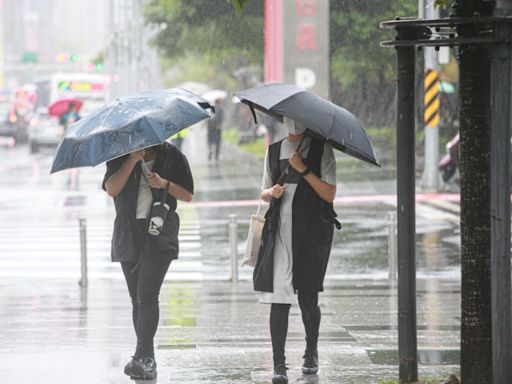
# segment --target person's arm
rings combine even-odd
[[[144,154],[144,150],[140,150],[132,153],[128,156],[118,171],[109,178],[105,183],[105,190],[109,196],[114,197],[118,195],[122,191],[136,164],[143,158]]]
[[[273,197],[278,199],[282,197],[282,196],[285,191],[286,187],[278,184],[277,184],[267,189],[263,189],[260,195],[261,199],[266,202],[270,202],[272,198]]]
[[[167,187],[168,193],[178,200],[189,202],[192,200],[193,194],[186,189],[180,185],[165,179],[161,177],[158,173],[154,172],[150,172],[147,176],[148,184],[153,188],[159,189],[163,189]]]
[[[336,185],[332,185],[326,182],[321,179],[315,174],[313,172],[309,172],[307,175],[303,176],[304,178],[317,194],[319,197],[328,203],[332,203],[334,201],[336,193]],[[289,160],[290,165],[296,170],[300,173],[304,172],[307,168],[303,161],[302,156],[298,152],[294,152]]]
[[[271,201],[273,197],[278,198],[282,196],[285,191],[285,187],[277,184],[273,185],[272,177],[270,169],[269,160],[269,152],[267,148],[264,160],[264,170],[261,190],[260,197],[263,201],[267,202]]]

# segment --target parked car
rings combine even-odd
[[[31,120],[29,126],[29,145],[30,153],[37,153],[41,147],[56,147],[62,138],[64,131],[64,127],[59,122],[58,117],[50,116],[46,108],[40,108]]]
[[[13,137],[16,142],[22,142],[26,136],[26,132],[23,128],[23,124],[20,124],[19,120],[20,118],[10,103],[4,103],[0,105],[0,136],[7,137]]]

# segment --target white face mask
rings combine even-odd
[[[284,125],[288,134],[295,135],[299,135],[305,132],[306,128],[301,124],[297,122],[296,122],[292,119],[285,116],[283,116]]]

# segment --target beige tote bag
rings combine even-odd
[[[265,216],[260,215],[261,205],[261,198],[256,215],[251,215],[247,241],[245,253],[242,262],[242,266],[247,265],[254,267],[257,261],[261,240],[262,232],[265,221]]]

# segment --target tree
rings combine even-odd
[[[461,192],[461,293],[462,297],[461,320],[461,381],[465,384],[492,384],[492,323],[491,300],[491,263],[490,144],[491,117],[490,102],[490,91],[491,61],[489,48],[481,44],[468,44],[460,47],[459,54],[460,76],[460,154]],[[457,17],[492,16],[495,2],[482,0],[455,0],[453,6],[453,15]],[[458,34],[464,36],[472,32],[473,26],[459,27]]]
[[[232,74],[236,68],[252,65],[257,65],[261,66],[263,54],[263,1],[237,1],[244,6],[243,12],[237,14],[230,3],[224,0],[150,0],[145,9],[145,18],[147,23],[156,27],[159,31],[156,35],[153,42],[166,59],[173,61],[192,56],[203,65],[211,67],[213,72],[217,71]]]
[[[397,16],[409,16],[417,14],[417,0],[390,0],[386,1],[378,0],[355,1],[345,0],[330,0],[330,7],[331,96],[334,102],[342,105],[353,112],[368,125],[391,125],[394,118],[395,108],[395,64],[394,51],[389,49],[380,49],[379,42],[386,39],[386,34],[393,32],[382,31],[379,27],[379,23],[383,20],[393,19]],[[391,39],[393,35],[387,35]]]

